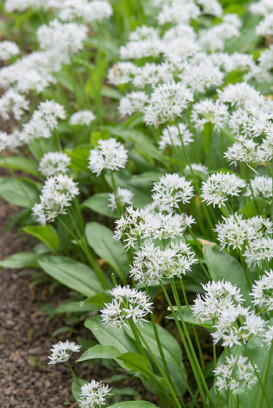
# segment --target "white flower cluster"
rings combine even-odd
[[[119,328],[123,326],[128,326],[128,320],[132,319],[134,323],[141,323],[144,319],[151,311],[152,303],[150,303],[147,295],[143,292],[133,289],[128,286],[123,287],[121,286],[116,286],[113,290],[109,291],[114,298],[112,302],[104,305],[104,309],[101,310],[102,320],[106,325]]]
[[[179,208],[179,203],[189,203],[191,199],[194,195],[193,190],[193,186],[184,177],[180,177],[178,174],[174,173],[175,174],[167,174],[161,177],[159,182],[154,183],[153,190],[152,188],[153,193],[152,197],[154,204],[160,211],[173,212],[173,210]]]
[[[256,281],[255,282],[252,287],[252,290],[250,294],[252,296],[254,305],[256,305],[267,310],[273,310],[273,270],[269,270],[271,271],[266,271],[264,275],[260,277],[260,279]]]
[[[117,198],[121,206],[123,207],[132,205],[132,199],[134,195],[134,194],[132,191],[118,187],[117,190]],[[109,207],[113,210],[117,209],[117,207],[116,198],[114,193],[109,193]]]
[[[41,160],[39,166],[39,170],[44,177],[48,177],[57,175],[60,173],[67,173],[71,160],[68,156],[67,154],[60,152],[50,152],[46,154],[45,154]]]
[[[111,394],[110,395],[111,388],[110,388],[106,385],[102,384],[102,381],[98,382],[98,381],[93,380],[89,383],[85,384],[81,387],[80,397],[82,397],[78,401],[81,408],[100,408],[104,405],[106,404],[106,398],[110,396]]]
[[[92,172],[99,176],[104,169],[111,170],[118,170],[125,167],[127,160],[128,156],[126,151],[123,145],[114,138],[111,138],[107,140],[99,140],[98,144],[95,148],[90,151],[89,162],[89,167]]]
[[[246,187],[246,183],[243,179],[239,177],[234,174],[218,172],[208,177],[207,181],[203,182],[201,187],[202,192],[201,196],[203,201],[204,201],[208,204],[216,205],[220,207],[225,204],[229,197],[234,197],[240,194],[242,189]]]
[[[93,112],[87,110],[84,110],[76,112],[72,115],[71,116],[69,121],[70,125],[75,126],[77,125],[82,126],[89,126],[92,121],[94,121],[95,117],[95,116],[93,113]]]
[[[223,222],[217,223],[215,230],[217,233],[217,237],[220,243],[223,248],[225,247],[242,250],[247,246],[248,248],[251,247],[251,242],[268,236],[268,234],[273,234],[273,222],[268,218],[264,218],[261,216],[257,216],[246,219],[243,219],[242,215],[237,213],[228,217],[223,217]]]
[[[41,225],[45,225],[48,222],[53,222],[58,215],[62,214],[66,214],[66,210],[70,205],[75,196],[79,195],[79,190],[76,183],[68,175],[62,174],[58,174],[58,175],[50,177],[46,180],[45,184],[42,189],[42,193],[40,197],[40,203],[35,204],[32,210],[35,217],[37,217],[38,221]]]
[[[195,255],[188,245],[183,242],[171,242],[170,246],[163,249],[163,250],[155,246],[153,242],[146,241],[140,250],[135,253],[135,257],[133,263],[133,265],[130,270],[130,275],[136,281],[146,285],[157,284],[164,278],[169,279],[175,277],[181,278],[184,275],[191,270],[192,265],[197,262]]]
[[[143,209],[138,209],[134,210],[133,207],[127,207],[127,214],[116,221],[115,238],[123,241],[126,251],[130,248],[135,248],[142,240],[165,240],[169,238],[174,239],[181,237],[185,229],[195,222],[193,218],[184,214],[171,214],[163,215],[165,214],[155,212],[148,207]]]
[[[15,90],[11,88],[11,89],[7,90],[0,99],[0,115],[3,120],[9,120],[10,118],[10,113],[13,115],[14,119],[19,121],[23,116],[25,112],[29,111],[29,103],[27,99],[25,97]]]
[[[62,363],[68,361],[71,356],[74,352],[79,352],[81,347],[80,345],[76,345],[76,343],[67,341],[65,342],[61,342],[54,344],[51,350],[49,350],[53,353],[49,356],[49,360],[50,360],[48,364],[53,364]]]
[[[18,47],[14,42],[8,41],[3,41],[1,42],[0,43],[0,60],[7,60],[12,57],[17,55],[21,52],[20,51]]]
[[[52,100],[48,100],[44,102],[41,102],[37,109],[28,123],[24,124],[22,134],[22,140],[26,143],[33,139],[43,138],[47,139],[51,137],[53,130],[57,128],[58,124],[58,120],[62,120],[65,119],[66,115],[65,111],[62,105]]]
[[[229,282],[222,281],[220,282],[210,282],[202,287],[206,294],[202,296],[198,295],[193,306],[193,314],[203,321],[212,319],[214,323],[213,328],[212,337],[215,344],[221,341],[223,347],[230,347],[237,345],[246,344],[249,339],[254,335],[260,335],[264,334],[265,321],[248,308],[243,307],[241,303],[245,302],[239,290]]]
[[[173,126],[168,126],[164,129],[163,130],[160,140],[159,145],[160,150],[164,150],[167,147],[175,148],[176,147],[182,147],[182,140],[185,147],[186,146],[193,142],[193,136],[192,134],[184,123],[179,123],[178,126],[172,125]]]
[[[231,355],[230,357],[226,357],[224,363],[218,363],[216,368],[213,371],[216,377],[215,383],[216,387],[220,390],[222,389],[231,391],[234,394],[238,394],[240,390],[242,390],[246,388],[250,389],[258,380],[255,370],[258,371],[256,364],[254,367],[248,358],[241,355],[237,356]]]

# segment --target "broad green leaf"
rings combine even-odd
[[[86,351],[84,353],[77,361],[79,362],[87,360],[102,358],[103,359],[113,359],[121,355],[117,348],[112,346],[107,346],[97,345],[95,346],[90,348]]]
[[[18,178],[6,178],[0,177],[0,197],[1,197],[8,202],[17,206],[27,208],[32,208],[34,204],[38,201],[39,197],[39,192],[35,185],[35,183],[26,179]]]
[[[73,150],[65,150],[66,154],[71,158],[71,162],[72,166],[76,168],[78,170],[87,170],[88,166],[88,159],[90,152],[90,146],[88,145],[82,145],[77,147]]]
[[[142,355],[130,352],[128,352],[120,356],[116,359],[123,361],[126,368],[131,371],[136,372],[137,372],[143,375],[148,379],[154,376],[153,370],[150,361]]]
[[[126,334],[123,327],[119,328],[109,327],[102,323],[101,319],[98,317],[93,317],[85,321],[85,327],[89,329],[97,339],[101,345],[108,346],[112,346],[117,348],[120,352],[121,355],[127,352],[137,352],[137,350],[134,345],[134,344]]]
[[[85,302],[86,303],[99,307],[99,308],[103,308],[105,303],[109,303],[112,301],[112,297],[109,292],[110,291],[103,291],[105,292],[101,292],[93,296],[86,299]]]
[[[52,277],[61,283],[70,288],[86,296],[92,296],[102,291],[102,287],[94,271],[87,266],[71,259],[66,257],[56,256],[46,256],[39,263],[42,269]]]
[[[125,402],[120,402],[110,406],[109,408],[157,408],[155,405],[149,402],[143,401],[129,401]]]
[[[52,315],[66,313],[82,313],[91,311],[96,310],[99,308],[95,306],[82,301],[65,301],[67,302],[62,302],[58,307],[54,307],[54,309],[51,314]]]
[[[121,243],[113,238],[113,232],[109,229],[103,225],[95,222],[92,222],[87,224],[85,232],[87,240],[89,244],[96,253],[99,256],[108,262],[116,272],[124,283],[129,272],[129,267],[127,258],[123,247]]]
[[[247,203],[247,204],[242,207],[239,212],[240,213],[241,213],[247,217],[251,217],[256,215],[257,214],[257,207],[258,209],[260,214],[262,214],[263,213],[265,208],[272,205],[271,204],[271,203],[261,198],[256,198],[254,203],[254,201],[250,199]]]
[[[23,228],[23,231],[37,238],[42,242],[51,250],[55,253],[57,253],[59,248],[59,237],[56,231],[52,225],[47,225],[45,226],[28,226]]]
[[[31,252],[22,252],[14,254],[5,260],[0,261],[0,265],[1,267],[19,269],[19,268],[30,267],[36,267],[40,266],[38,262],[44,257],[40,254],[39,254]]]
[[[204,258],[206,263],[208,267],[209,273],[212,279],[216,281],[223,280],[229,281],[240,289],[243,295],[248,299],[249,290],[246,278],[242,267],[238,261],[233,257],[223,250],[221,250],[216,246],[211,247],[209,246],[205,246],[204,253]]]
[[[116,212],[112,211],[109,207],[109,197],[108,193],[98,193],[89,198],[82,203],[82,206],[85,207],[89,208],[94,211],[105,216],[107,216],[113,218],[117,218],[116,216]]]
[[[0,167],[5,167],[10,168],[14,170],[21,170],[33,175],[39,177],[38,166],[36,162],[27,158],[19,156],[9,156],[4,159],[0,157]]]

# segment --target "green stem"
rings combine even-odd
[[[204,408],[208,407],[207,406],[206,400],[206,396],[204,392],[202,384],[200,381],[199,375],[196,368],[195,363],[192,356],[184,334],[182,330],[179,322],[177,318],[176,313],[174,309],[168,294],[163,284],[161,284],[161,287],[166,299],[168,303],[175,321],[181,340],[185,349],[187,355],[194,375],[200,394]]]
[[[66,362],[72,374],[72,375],[76,382],[79,387],[81,387],[81,385],[76,375],[69,362],[68,360],[67,362]]]
[[[268,379],[270,368],[272,358],[273,350],[273,343],[272,341],[270,348],[268,357],[266,365],[262,382],[263,384],[263,390],[262,394],[260,391],[260,395],[258,408],[262,408],[265,396],[266,394],[267,396],[266,390]],[[269,408],[270,404],[268,398],[267,398],[266,402]]]

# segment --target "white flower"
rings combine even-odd
[[[256,176],[254,179],[250,180],[251,185],[254,197],[257,197],[268,198],[272,199],[273,192],[272,177],[266,176]],[[247,190],[245,194],[248,197],[252,197],[252,193],[249,186],[248,188],[247,186]]]
[[[107,385],[103,385],[101,381],[99,382],[92,380],[90,383],[84,384],[81,388],[80,396],[82,397],[78,401],[81,408],[101,408],[101,406],[106,404],[106,398],[111,395],[110,393],[111,389]]]
[[[132,92],[128,94],[120,100],[119,111],[121,115],[121,116],[132,115],[133,113],[142,112],[145,110],[145,106],[148,101],[148,97],[146,93],[141,91],[137,92]]]
[[[167,174],[161,177],[159,182],[154,183],[153,190],[152,188],[153,193],[152,198],[156,207],[161,211],[173,212],[173,209],[178,208],[181,201],[184,204],[190,202],[191,198],[194,196],[193,187],[184,177],[180,177],[178,174],[174,173],[175,174]]]
[[[264,35],[262,36],[269,35],[273,35],[273,13],[271,13],[265,16],[265,17],[259,24],[256,28],[256,33],[259,35]]]
[[[116,327],[128,326],[127,322],[131,317],[135,324],[143,321],[145,316],[151,312],[152,303],[149,303],[149,299],[147,295],[143,292],[139,291],[135,289],[131,289],[128,284],[128,286],[121,287],[123,286],[118,286],[112,290],[110,292],[114,298],[112,302],[104,305],[104,309],[101,310],[102,320],[105,324],[109,326]]]
[[[213,281],[206,284],[202,284],[205,294],[203,295],[198,294],[196,299],[194,301],[193,310],[193,314],[198,317],[201,321],[210,320],[220,316],[224,311],[228,311],[234,307],[236,307],[241,304],[244,300],[238,288],[229,282],[222,280],[224,281]]]
[[[76,18],[82,18],[85,22],[90,23],[96,21],[100,21],[111,16],[113,11],[110,5],[107,1],[99,0],[100,1],[94,0],[92,2],[88,2],[88,0],[77,0],[77,3],[73,0],[65,0],[60,2],[59,9],[60,7],[60,19],[64,21],[70,21]]]
[[[93,112],[87,110],[84,110],[76,112],[72,115],[71,116],[69,121],[70,125],[74,126],[78,125],[83,126],[88,126],[95,118],[95,114],[94,116]]]
[[[231,146],[228,149],[224,154],[224,156],[227,160],[229,162],[237,166],[237,162],[242,162],[248,164],[254,163],[258,163],[259,162],[261,158],[258,149],[257,150],[258,144],[254,142],[253,141],[253,140],[246,139],[242,139],[240,142],[236,142]]]
[[[230,391],[234,394],[238,393],[240,389],[251,388],[258,380],[257,376],[255,370],[258,372],[256,364],[254,369],[252,365],[248,358],[241,355],[238,357],[232,355],[225,358],[225,363],[218,363],[216,369],[213,370],[216,378],[215,383],[216,387],[220,390],[222,389]]]
[[[0,42],[0,60],[8,60],[10,57],[18,55],[20,52],[20,51],[16,43],[9,41],[4,41]]]
[[[5,120],[11,119],[10,118],[9,112],[10,114],[11,112],[16,120],[20,120],[24,114],[25,111],[28,111],[29,107],[29,103],[26,98],[15,90],[11,88],[1,97],[0,102],[0,115],[4,121]]]
[[[219,130],[221,128],[226,125],[229,114],[226,105],[217,101],[215,103],[209,99],[205,99],[198,103],[193,106],[192,113],[192,120],[197,128],[201,130],[204,129],[204,125],[207,123],[211,123],[214,124],[215,128]]]
[[[236,104],[240,106],[240,105],[244,106],[248,101],[253,101],[255,104],[255,101],[259,102],[261,97],[260,93],[256,91],[253,87],[248,84],[244,82],[240,83],[227,85],[223,90],[218,90],[219,100],[221,102],[227,102],[231,104],[232,106]]]
[[[48,178],[43,186],[42,193],[40,197],[40,203],[34,205],[32,212],[35,217],[37,217],[39,223],[44,225],[48,222],[53,222],[59,214],[66,214],[66,208],[70,206],[72,201],[75,196],[79,194],[79,190],[76,183],[68,175],[59,174],[58,175]]]
[[[132,191],[118,187],[117,192],[118,200],[123,207],[130,205],[132,205],[132,199],[134,195],[134,194]],[[109,208],[110,206],[111,210],[115,210],[117,207],[115,194],[113,193],[109,193]]]
[[[174,121],[176,117],[181,115],[182,111],[186,108],[188,103],[193,100],[193,96],[190,90],[185,87],[182,83],[178,83],[172,82],[172,83],[160,85],[153,90],[150,101],[145,110],[144,120],[146,124],[152,124],[157,127],[159,124],[163,123],[168,120]]]
[[[250,242],[248,247],[243,254],[248,265],[251,266],[259,265],[263,262],[261,261],[266,261],[270,262],[273,257],[273,239],[268,237],[262,237],[264,238],[259,238]]]
[[[268,348],[270,348],[272,344],[273,336],[273,326],[269,326],[268,328],[267,326],[267,331],[265,332],[263,338],[264,336],[264,340]]]
[[[174,238],[181,237],[186,228],[191,226],[195,222],[193,218],[184,214],[170,214],[164,215],[161,213],[157,213],[149,208],[139,209],[134,210],[132,207],[128,207],[126,211],[126,216],[122,216],[119,220],[116,220],[115,238],[121,240],[125,243],[125,249],[127,250],[131,247],[135,247],[139,242],[139,240],[156,240],[154,239],[164,240],[170,238]]]
[[[224,173],[221,172],[213,174],[208,178],[206,182],[203,182],[202,187],[202,191],[201,198],[208,204],[212,204],[215,208],[215,205],[221,206],[228,200],[229,196],[238,196],[241,191],[246,185],[245,181],[234,174]]]
[[[67,155],[67,154],[59,152],[49,152],[44,155],[40,162],[39,166],[39,170],[44,177],[47,177],[56,175],[59,173],[66,173],[70,164],[71,160]]]
[[[183,242],[171,242],[171,245],[163,250],[155,246],[151,241],[144,241],[142,248],[136,252],[133,264],[130,271],[130,276],[132,276],[134,280],[146,285],[159,284],[161,279],[166,278],[181,277],[191,270],[191,265],[197,262],[195,255],[188,245]]]
[[[128,156],[127,152],[121,143],[119,143],[115,138],[111,138],[107,140],[99,140],[98,144],[95,148],[90,151],[89,162],[89,167],[92,172],[99,176],[103,169],[114,170],[118,170],[125,167],[127,160]]]
[[[178,127],[174,125],[168,126],[164,129],[163,129],[161,137],[159,142],[159,146],[160,150],[164,150],[167,146],[170,147],[177,146],[182,147],[182,145],[181,138],[183,141],[184,146],[186,146],[192,142],[193,142],[193,138],[192,140],[193,135],[192,134],[184,123],[180,123],[179,122]]]
[[[79,352],[81,347],[81,346],[77,345],[73,342],[65,341],[67,342],[61,342],[54,344],[51,350],[52,354],[49,357],[50,362],[47,364],[55,364],[64,362],[68,361],[71,355],[75,352]]]
[[[265,271],[265,275],[261,276],[259,280],[256,280],[252,287],[252,290],[250,294],[251,295],[253,299],[253,303],[261,308],[265,308],[268,310],[273,310],[273,270],[269,270],[271,271]]]
[[[76,23],[72,22],[66,23],[62,23],[56,19],[50,21],[49,25],[44,25],[40,26],[37,32],[38,41],[42,50],[51,50],[53,49],[61,55],[63,55],[70,60],[71,55],[83,49],[83,42],[87,37],[87,32],[88,30],[86,26]]]
[[[124,84],[129,83],[131,82],[138,71],[139,69],[137,66],[130,62],[118,62],[120,63],[116,64],[109,70],[108,77],[109,82],[114,85],[120,85]]]
[[[213,86],[217,87],[221,85],[223,81],[224,75],[219,69],[218,67],[214,66],[211,62],[207,61],[206,63],[202,62],[198,64],[188,63],[190,64],[185,65],[185,68],[182,73],[178,75],[182,83],[189,88],[195,93],[204,93],[208,89]]]

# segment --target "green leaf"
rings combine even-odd
[[[102,258],[108,262],[116,272],[122,280],[124,283],[129,272],[129,267],[125,251],[121,243],[113,238],[113,232],[109,229],[103,225],[95,222],[92,222],[87,224],[85,232],[87,240],[92,249]]]
[[[241,213],[247,217],[251,217],[256,215],[257,213],[256,205],[257,205],[260,214],[261,214],[265,211],[263,211],[266,207],[271,206],[271,203],[261,198],[255,198],[256,204],[255,206],[255,202],[250,198],[250,199],[247,204],[242,207],[239,212],[240,213]]]
[[[123,327],[119,328],[110,327],[106,326],[102,322],[100,317],[96,316],[85,321],[85,327],[89,329],[97,339],[101,345],[106,346],[112,346],[118,349],[121,355],[127,352],[137,352],[137,350],[132,342],[128,336],[127,336]]]
[[[30,267],[38,267],[39,265],[39,260],[41,260],[43,256],[39,254],[31,252],[21,252],[13,255],[6,259],[7,260],[0,261],[0,265],[1,267],[19,269],[19,268]]]
[[[105,292],[101,292],[93,296],[86,299],[85,302],[86,303],[99,307],[99,308],[103,308],[105,303],[109,303],[112,301],[112,297],[109,292],[110,291],[103,291]]]
[[[94,211],[105,216],[107,216],[113,218],[117,218],[116,213],[109,208],[109,204],[108,195],[107,193],[98,193],[89,198],[82,203],[82,206],[85,207],[89,208]]]
[[[121,360],[124,364],[127,369],[131,371],[139,373],[143,375],[148,379],[155,376],[154,375],[150,361],[142,355],[130,352],[128,352],[118,357],[117,356],[117,360]]]
[[[87,171],[88,165],[88,158],[90,154],[90,146],[88,145],[77,146],[74,150],[65,150],[65,152],[71,159],[71,165],[77,169],[78,171],[83,170]]]
[[[39,177],[38,166],[36,162],[27,158],[19,156],[12,156],[8,157],[4,158],[6,159],[0,158],[0,167],[10,168],[14,170],[21,170],[33,175]]]
[[[216,245],[212,247],[205,245],[204,254],[204,258],[206,263],[208,267],[209,273],[212,279],[216,281],[223,280],[230,281],[233,285],[237,285],[240,289],[245,298],[249,299],[249,290],[246,278],[242,267],[238,261],[233,257],[223,250],[220,250]]]
[[[75,400],[80,400],[81,386],[88,383],[88,381],[78,378],[79,386],[74,380],[71,387],[72,389],[72,393]]]
[[[95,359],[99,358],[106,359],[113,359],[121,355],[117,348],[112,346],[108,346],[96,345],[96,346],[89,348],[77,361],[79,362],[87,360]]]
[[[99,308],[91,304],[86,303],[82,301],[65,301],[67,302],[62,302],[58,307],[54,307],[54,309],[51,313],[51,317],[53,315],[65,313],[82,313],[91,311],[96,310]]]
[[[16,205],[20,207],[28,208],[32,208],[34,204],[38,201],[39,197],[39,192],[35,185],[35,183],[27,179],[18,178],[4,178],[0,177],[0,195],[3,199],[12,204]]]
[[[23,228],[23,231],[37,238],[42,242],[51,250],[55,253],[57,253],[59,248],[59,238],[58,234],[52,225],[47,225],[45,226],[28,226]]]
[[[127,401],[125,402],[121,402],[110,406],[109,408],[155,408],[157,407],[153,404],[149,402],[143,401]]]
[[[94,271],[87,266],[73,260],[69,258],[58,256],[46,256],[39,263],[42,269],[52,277],[61,283],[70,288],[86,296],[92,296],[102,291],[103,289]]]

